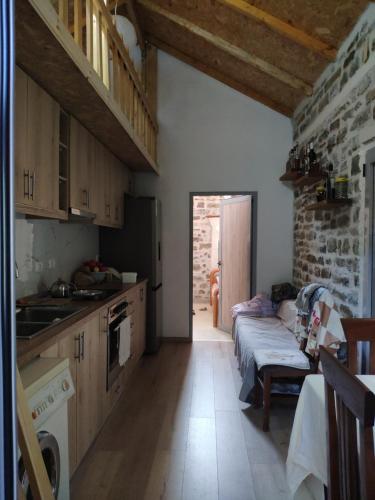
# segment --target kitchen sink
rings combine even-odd
[[[30,306],[22,307],[20,311],[17,312],[16,319],[16,334],[17,338],[27,338],[29,339],[39,334],[47,328],[66,319],[71,317],[85,308],[82,306],[77,307],[70,305],[56,306]]]

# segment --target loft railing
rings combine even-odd
[[[152,158],[156,162],[156,146],[157,124],[149,105],[143,86],[127,50],[114,25],[112,17],[104,1],[100,0],[50,0],[57,13],[76,43],[86,56],[88,60],[128,119],[136,135],[141,141]]]

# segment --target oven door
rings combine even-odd
[[[119,364],[119,353],[120,331],[120,326],[122,322],[126,317],[126,314],[122,314],[109,324],[107,340],[107,392],[113,384],[117,378],[122,368]]]

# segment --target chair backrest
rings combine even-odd
[[[320,355],[325,381],[325,390],[327,437],[328,483],[328,500],[375,500],[375,473],[374,440],[373,430],[375,410],[375,395],[325,348],[321,346]]]
[[[367,342],[369,345],[369,368],[368,373],[375,374],[375,318],[356,318],[354,319],[343,319],[341,320],[347,342],[347,366],[351,373],[356,374],[361,373],[360,359],[358,351],[358,342]]]

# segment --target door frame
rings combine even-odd
[[[0,499],[15,499],[17,495],[17,486],[16,407],[15,371],[16,365],[15,330],[15,304],[14,281],[15,271],[14,258],[14,151],[13,130],[14,108],[14,1],[0,0],[0,132],[0,189],[1,193],[0,208],[0,365]]]
[[[250,229],[251,237],[250,260],[251,271],[255,269],[255,272],[251,272],[250,287],[250,297],[254,296],[256,292],[256,273],[257,251],[257,222],[258,218],[257,214],[258,204],[258,191],[234,191],[228,190],[226,191],[195,191],[189,193],[189,312],[189,341],[192,342],[193,338],[193,317],[192,313],[193,307],[193,224],[194,196],[251,196],[251,210]]]

